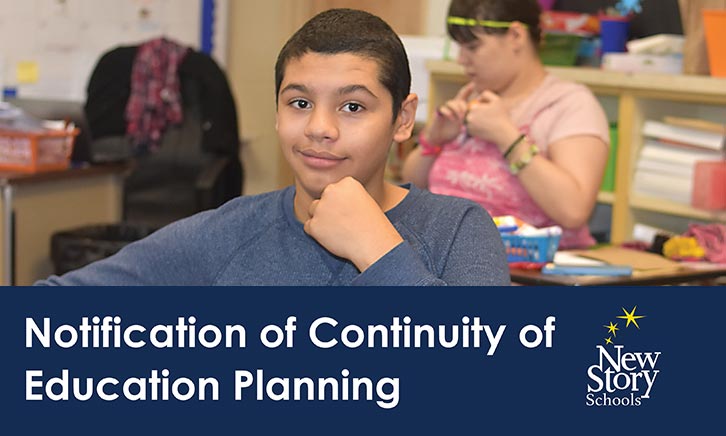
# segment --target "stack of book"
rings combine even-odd
[[[644,124],[642,132],[644,140],[636,166],[632,188],[635,194],[691,205],[692,198],[695,163],[699,161],[719,161],[724,159],[723,145],[724,141],[724,125],[697,120],[670,117],[666,117],[664,121],[647,120]]]

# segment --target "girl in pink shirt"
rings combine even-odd
[[[537,50],[541,35],[539,24],[540,9],[536,0],[452,0],[447,20],[449,35],[460,44],[459,62],[470,80],[453,98],[438,108],[436,117],[425,127],[419,138],[419,146],[408,156],[403,169],[403,178],[437,193],[468,198],[481,204],[492,216],[513,215],[537,227],[559,225],[564,228],[560,248],[586,247],[595,243],[586,226],[597,196],[607,159],[609,137],[607,120],[599,103],[586,87],[559,79],[547,73],[540,61]]]

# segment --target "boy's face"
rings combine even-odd
[[[322,191],[326,186],[348,176],[354,177],[370,192],[376,192],[382,189],[385,164],[392,141],[404,141],[410,134],[410,130],[400,120],[407,115],[399,115],[395,123],[392,122],[392,97],[389,92],[379,81],[379,68],[376,61],[348,53],[328,55],[313,53],[308,53],[299,58],[291,60],[286,66],[278,97],[278,108],[276,118],[276,126],[282,151],[294,173],[299,194],[307,195],[312,199],[319,198]]]

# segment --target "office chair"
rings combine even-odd
[[[131,170],[124,182],[123,221],[119,223],[101,223],[55,233],[51,239],[51,254],[56,274],[62,274],[113,254],[129,243],[148,235],[160,227],[203,210],[215,208],[242,193],[243,167],[240,161],[240,143],[235,103],[225,74],[210,56],[190,49],[178,68],[183,114],[183,124],[167,128],[157,151],[139,154],[126,134],[125,108],[131,93],[131,71],[138,46],[123,46],[112,49],[101,56],[90,77],[83,111],[89,134],[88,159],[95,164],[124,160],[132,161]]]

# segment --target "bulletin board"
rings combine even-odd
[[[224,66],[226,47],[226,0],[36,0],[32,1],[0,0],[0,84],[0,88],[16,93],[17,97],[85,101],[85,88],[95,63],[103,53],[119,45],[130,45],[161,36],[169,38],[196,49],[205,46],[220,64]]]

